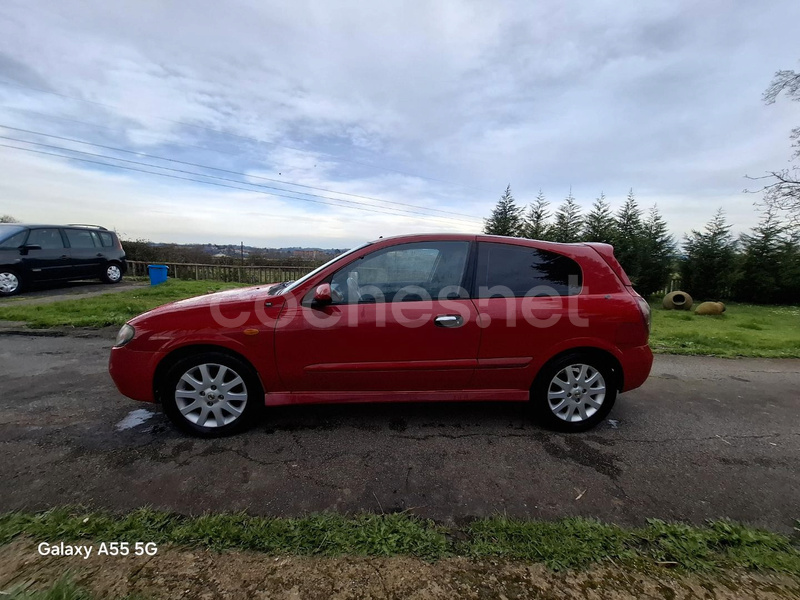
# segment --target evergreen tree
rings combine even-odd
[[[485,234],[509,236],[519,237],[522,232],[522,208],[517,206],[511,192],[509,184],[493,211],[491,217],[486,220],[484,230]]]
[[[684,251],[685,255],[681,262],[682,287],[698,300],[715,300],[727,296],[732,281],[735,256],[735,242],[730,232],[731,225],[727,224],[723,210],[720,208],[702,232],[692,230],[691,235],[685,236]]]
[[[606,200],[603,192],[594,202],[591,210],[587,215],[584,222],[583,237],[583,241],[588,241],[608,243],[613,243],[615,231],[615,225],[609,204]]]
[[[628,275],[632,282],[636,283],[641,271],[641,261],[643,241],[643,235],[642,212],[631,189],[624,204],[614,217],[615,230],[613,240],[614,252],[615,256]]]
[[[552,237],[553,241],[565,243],[571,243],[580,241],[582,226],[582,220],[580,207],[575,200],[570,189],[570,192],[555,214],[555,219],[552,228]]]
[[[548,209],[549,204],[540,188],[536,199],[530,206],[524,220],[523,229],[523,237],[538,240],[550,240],[550,226],[549,222],[550,214]]]
[[[650,210],[642,225],[643,233],[641,243],[639,261],[639,271],[635,287],[638,293],[646,297],[664,288],[672,273],[672,267],[676,249],[675,239],[669,233],[667,225],[655,204]]]
[[[786,227],[778,218],[776,209],[768,204],[759,224],[753,228],[751,234],[743,234],[740,238],[742,252],[740,268],[734,290],[736,298],[744,301],[772,303],[776,302],[781,293],[781,286],[784,280],[784,273],[787,265],[782,264],[790,256],[791,244],[785,244],[789,239],[785,237]]]

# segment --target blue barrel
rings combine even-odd
[[[167,280],[167,275],[168,267],[165,265],[148,265],[148,269],[151,285],[154,286],[163,283]]]

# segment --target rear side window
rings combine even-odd
[[[95,243],[91,231],[86,230],[66,229],[67,237],[71,248],[95,248]]]
[[[37,245],[44,249],[61,249],[65,247],[59,229],[55,228],[47,228],[45,229],[35,229],[31,230],[27,243],[29,245]]]
[[[563,255],[535,248],[506,244],[481,242],[479,246],[477,274],[477,298],[565,295],[579,294],[582,286],[582,271],[577,262]]]
[[[106,232],[99,232],[100,239],[103,247],[113,247],[113,238],[111,234]]]

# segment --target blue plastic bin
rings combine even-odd
[[[168,267],[165,265],[148,265],[148,269],[151,285],[154,286],[163,283],[167,280],[167,275]]]

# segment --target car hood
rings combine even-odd
[[[134,318],[130,322],[134,324],[145,319],[187,309],[201,309],[205,307],[224,305],[243,302],[254,302],[271,297],[268,290],[278,283],[272,283],[234,289],[197,296],[173,302],[157,307]]]

